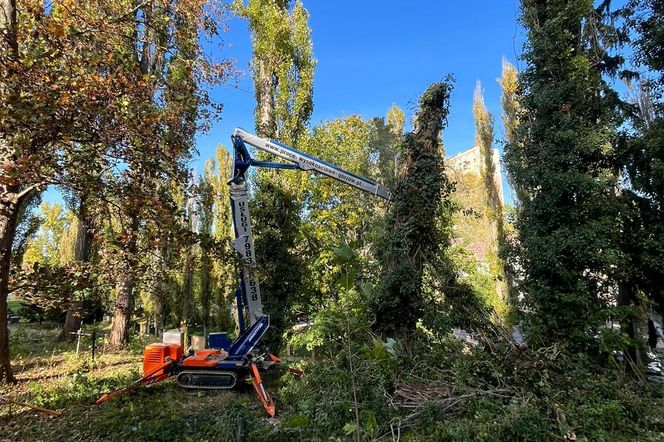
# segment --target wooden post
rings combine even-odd
[[[93,329],[92,334],[91,357],[94,362],[95,355],[96,345],[96,330]]]
[[[76,354],[77,358],[79,355],[80,343],[82,332],[82,328],[83,324],[81,321],[81,325],[78,331],[76,332],[77,336]]]

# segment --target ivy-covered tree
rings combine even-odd
[[[606,307],[614,291],[617,275],[624,264],[618,245],[621,230],[616,190],[619,182],[610,160],[616,140],[617,117],[615,111],[615,94],[602,78],[606,52],[597,50],[594,38],[598,17],[591,0],[562,1],[523,0],[521,20],[529,35],[523,57],[528,66],[519,78],[523,92],[520,102],[522,113],[512,142],[507,145],[505,160],[513,181],[521,194],[518,220],[520,263],[523,273],[521,288],[530,309],[528,338],[535,344],[563,342],[575,349],[585,348],[606,317]]]
[[[449,241],[446,230],[451,223],[449,199],[452,187],[444,171],[444,155],[441,142],[441,133],[446,123],[452,86],[450,78],[442,82],[432,84],[420,98],[414,132],[405,135],[400,148],[399,177],[394,193],[394,199],[386,219],[386,231],[383,238],[377,244],[375,253],[382,265],[382,277],[373,297],[373,306],[376,317],[375,327],[380,331],[404,336],[413,331],[424,310],[423,278],[427,264],[435,259],[441,245]]]
[[[664,289],[660,283],[664,275],[664,194],[664,17],[664,0],[636,0],[630,3],[634,10],[633,24],[637,34],[633,44],[637,66],[647,72],[641,83],[643,98],[633,116],[634,135],[629,140],[626,147],[627,157],[623,159],[629,179],[634,191],[630,195],[638,205],[642,221],[641,241],[636,247],[641,258],[639,264],[642,290],[662,308],[664,304]]]

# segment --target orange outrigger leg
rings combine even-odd
[[[276,411],[274,403],[266,390],[264,386],[258,369],[255,363],[251,363],[251,367],[252,383],[257,394],[266,411],[271,417],[275,416]]]
[[[304,375],[304,371],[295,368],[289,367],[287,367],[288,372],[290,373],[297,378],[299,378]],[[269,356],[270,360],[276,364],[281,364],[282,362],[283,361],[276,356],[270,353]]]
[[[110,392],[103,394],[96,402],[97,405],[104,403],[113,397],[115,397],[136,389],[143,385],[149,385],[166,379],[171,376],[165,373],[155,376],[156,373],[164,369],[173,363],[173,361],[169,360],[155,368],[129,386]]]

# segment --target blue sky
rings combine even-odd
[[[411,1],[385,0],[302,0],[310,15],[314,53],[317,60],[314,82],[314,110],[311,121],[312,126],[322,121],[358,114],[366,118],[384,115],[394,102],[405,111],[410,122],[418,97],[430,83],[440,80],[450,72],[456,80],[451,102],[449,124],[443,135],[448,155],[455,154],[472,146],[474,141],[474,124],[472,116],[472,98],[477,79],[482,82],[487,106],[496,118],[496,139],[502,139],[502,126],[500,122],[500,89],[496,79],[500,76],[502,56],[519,66],[518,57],[523,44],[523,33],[517,22],[519,0]],[[200,171],[219,143],[228,146],[233,127],[242,127],[250,131],[254,129],[253,113],[255,102],[249,63],[251,56],[250,34],[246,22],[232,17],[228,23],[228,32],[222,35],[223,45],[216,41],[209,49],[215,58],[234,58],[242,75],[237,84],[220,86],[211,91],[213,99],[224,104],[221,121],[216,122],[210,131],[197,137],[197,146],[199,153],[192,166]],[[55,190],[50,188],[45,197],[49,200],[60,200]]]
[[[448,154],[455,154],[474,145],[474,125],[472,115],[472,98],[477,79],[482,82],[487,106],[497,119],[496,138],[503,137],[500,122],[500,88],[495,79],[500,76],[502,56],[517,64],[523,41],[523,33],[517,23],[518,0],[419,1],[303,0],[310,15],[314,53],[317,60],[314,83],[314,109],[311,124],[355,114],[368,118],[384,115],[394,102],[406,112],[410,122],[418,97],[428,85],[450,73],[456,78],[448,126],[443,135]],[[216,56],[236,59],[238,68],[244,73],[237,87],[229,85],[215,88],[212,95],[215,100],[225,103],[222,120],[216,123],[210,132],[199,136],[197,141],[200,158],[194,162],[198,170],[219,143],[228,146],[231,132],[237,126],[254,131],[253,111],[255,103],[249,64],[251,53],[250,35],[246,22],[234,18],[229,21],[229,32],[222,36],[225,45],[214,50]]]

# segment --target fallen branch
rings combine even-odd
[[[33,405],[17,401],[4,397],[0,396],[0,403],[8,403],[17,405],[30,408],[36,411],[49,414],[58,416],[62,414],[62,411],[52,410]]]

